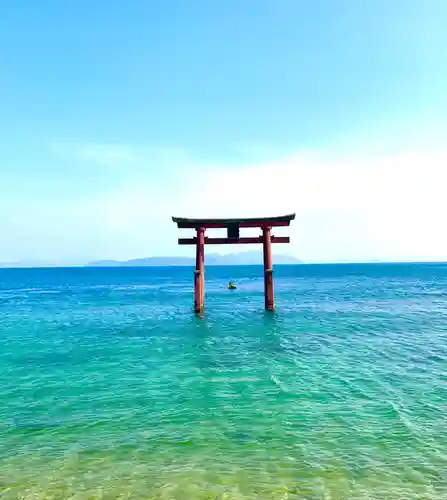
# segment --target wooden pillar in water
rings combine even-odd
[[[195,279],[194,302],[194,309],[196,313],[201,313],[204,308],[204,260],[205,228],[197,228],[196,245],[196,260]]]
[[[274,297],[273,274],[273,270],[271,244],[271,227],[263,227],[263,245],[264,267],[264,285],[265,305],[265,309],[270,311],[274,311],[275,307]]]

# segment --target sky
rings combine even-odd
[[[441,0],[135,0],[131,2],[79,0],[75,2],[18,0],[0,5],[0,235],[0,262],[41,261],[72,265],[95,259],[127,259],[147,256],[192,254],[195,249],[177,246],[179,232],[171,220],[171,215],[190,217],[270,216],[296,212],[296,219],[290,228],[276,232],[292,236],[291,245],[274,247],[277,252],[291,254],[307,262],[383,260],[447,260],[447,29],[447,1]],[[211,247],[212,253],[254,249],[239,247]]]

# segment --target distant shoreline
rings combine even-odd
[[[107,265],[103,264],[95,265],[95,263],[87,264],[65,265],[53,265],[49,264],[43,265],[26,265],[14,264],[10,265],[4,264],[0,264],[0,270],[27,269],[121,269],[154,268],[193,268],[195,263],[181,264],[115,264]],[[274,267],[281,266],[346,266],[355,266],[359,265],[363,266],[397,265],[430,265],[443,264],[447,265],[447,261],[441,260],[439,261],[392,261],[336,262],[307,262],[285,263],[274,263]],[[262,267],[263,263],[257,263],[239,264],[235,263],[231,264],[206,264],[206,267]]]

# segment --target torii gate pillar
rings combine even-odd
[[[197,228],[196,247],[196,261],[195,278],[194,282],[195,286],[194,295],[194,309],[196,313],[202,312],[204,308],[204,255],[205,233],[205,228]]]
[[[271,243],[290,243],[290,237],[276,237],[271,234],[272,227],[289,226],[291,221],[295,219],[295,214],[280,217],[233,219],[192,219],[173,217],[173,221],[181,228],[196,229],[196,238],[179,238],[178,243],[182,245],[196,245],[196,261],[194,281],[194,312],[201,313],[204,309],[204,250],[205,244],[243,244],[262,243],[263,247],[264,275],[264,287],[265,309],[269,311],[274,311],[275,307],[273,277],[273,269]],[[255,237],[239,237],[239,228],[257,228],[262,229],[262,235]],[[217,229],[227,229],[227,238],[213,238],[205,237],[205,229]]]
[[[263,252],[264,274],[264,289],[265,305],[265,309],[270,311],[274,311],[275,307],[274,295],[273,276],[272,252],[271,247],[271,227],[263,227]]]

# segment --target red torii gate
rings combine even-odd
[[[274,296],[271,243],[290,243],[290,237],[279,237],[271,234],[272,227],[280,227],[289,226],[291,221],[295,219],[295,213],[278,217],[256,218],[216,219],[195,219],[171,217],[180,229],[187,228],[196,230],[196,237],[190,238],[178,238],[179,245],[196,245],[196,258],[194,302],[194,309],[196,313],[202,312],[204,308],[204,244],[263,244],[265,309],[273,311],[275,307]],[[262,229],[262,235],[255,237],[240,237],[239,232],[240,228],[258,228]],[[206,229],[223,229],[227,229],[227,237],[214,238],[205,236]]]

